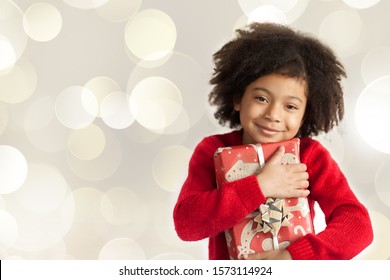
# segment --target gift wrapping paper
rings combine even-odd
[[[271,250],[285,248],[290,244],[305,235],[314,232],[313,225],[308,204],[307,198],[289,198],[285,199],[273,198],[267,198],[266,203],[260,205],[258,209],[247,216],[234,226],[225,231],[226,239],[229,252],[231,259],[239,259],[242,255]],[[251,144],[236,146],[219,148],[215,153],[214,158],[216,177],[218,187],[225,183],[241,179],[250,175],[259,173],[261,168],[265,163],[276,151],[282,144],[285,148],[285,153],[281,160],[281,164],[295,164],[300,162],[299,155],[299,147],[300,141],[298,137],[294,139],[275,143],[259,144]]]

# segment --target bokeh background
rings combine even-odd
[[[352,189],[369,210],[375,233],[374,243],[355,258],[360,259],[390,259],[390,34],[388,30],[390,1],[370,0],[280,0],[276,1],[254,0],[163,0],[63,0],[45,1],[23,0],[0,0],[0,259],[207,259],[207,240],[196,242],[184,242],[178,239],[173,227],[172,210],[182,183],[186,175],[188,161],[196,144],[207,135],[228,131],[217,124],[213,117],[213,109],[208,104],[209,81],[213,68],[211,57],[222,45],[232,38],[235,29],[253,21],[271,21],[287,24],[304,32],[312,33],[331,46],[346,66],[349,78],[342,82],[345,90],[346,116],[341,125],[331,133],[317,137],[331,152],[348,178]],[[314,222],[318,231],[325,227],[320,215]]]

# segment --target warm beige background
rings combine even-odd
[[[231,38],[234,29],[251,20],[270,20],[289,24],[303,31],[313,33],[333,47],[346,66],[349,76],[345,83],[346,117],[339,129],[318,139],[327,146],[346,174],[355,193],[368,208],[373,222],[375,237],[373,244],[356,258],[365,259],[388,259],[390,255],[390,141],[390,35],[388,31],[390,2],[382,0],[308,1],[215,0],[211,1],[167,0],[57,0],[53,1],[15,0],[0,0],[0,259],[207,259],[207,241],[187,243],[177,239],[172,222],[172,208],[185,175],[188,161],[194,147],[204,136],[224,131],[212,120],[212,109],[207,105],[208,83],[212,70],[211,55]],[[323,221],[316,220],[317,230],[323,229]]]

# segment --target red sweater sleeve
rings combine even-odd
[[[308,138],[304,138],[301,142],[301,161],[305,163],[308,167],[310,189],[311,191],[309,200],[313,201],[317,201],[321,209],[324,213],[327,225],[325,230],[315,235],[310,234],[287,247],[293,259],[351,259],[359,253],[373,241],[373,234],[372,227],[368,213],[366,209],[358,200],[351,190],[345,177],[336,163],[331,157],[328,151],[318,142]]]
[[[189,163],[188,175],[186,180],[183,185],[174,209],[173,215],[176,232],[181,239],[188,241],[194,241],[217,235],[219,233],[231,227],[247,215],[256,209],[260,204],[265,202],[266,199],[260,190],[256,176],[254,175],[232,182],[227,183],[218,188],[216,185],[213,156],[218,147],[224,146],[224,142],[219,144],[216,137],[209,137],[201,141],[195,149]]]

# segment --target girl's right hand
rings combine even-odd
[[[261,170],[257,177],[261,190],[265,197],[283,198],[298,197],[305,197],[309,195],[310,191],[307,189],[309,185],[307,169],[306,165],[302,163],[287,165],[281,165],[281,159],[284,154],[284,147],[280,146],[279,148],[265,164]]]

